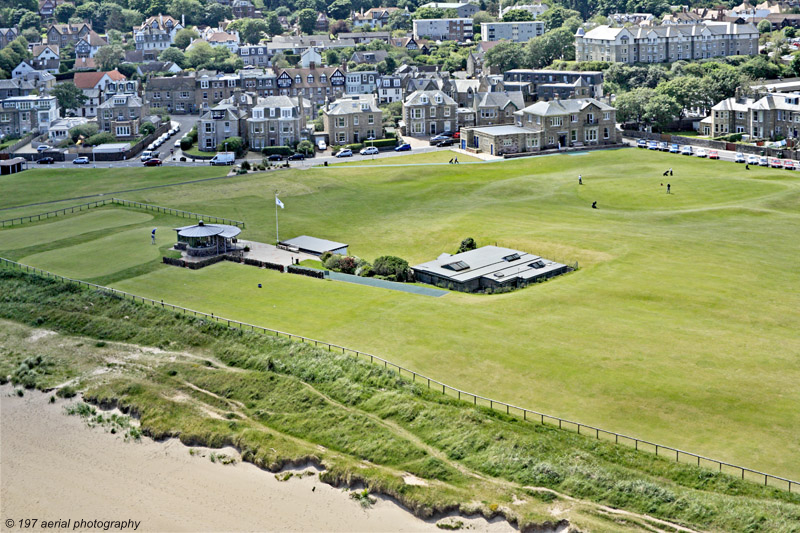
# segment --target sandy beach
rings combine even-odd
[[[137,531],[382,531],[440,531],[434,521],[420,520],[391,501],[380,499],[370,509],[364,509],[345,492],[320,482],[316,475],[280,482],[272,474],[247,463],[224,465],[210,462],[210,450],[199,448],[194,456],[177,440],[159,443],[143,437],[140,442],[125,442],[121,436],[108,433],[101,427],[89,428],[78,416],[66,416],[63,407],[71,401],[60,399],[50,405],[48,395],[29,390],[20,399],[7,384],[0,390],[0,531],[20,531],[20,527],[8,528],[6,521],[33,518],[40,520],[71,520],[70,531],[76,520],[107,520],[140,522]],[[459,518],[469,530],[496,533],[516,531],[507,522],[500,520],[489,522],[482,518]],[[235,449],[215,450],[235,457]]]

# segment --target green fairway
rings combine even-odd
[[[403,153],[406,155],[400,155],[388,157],[371,159],[367,159],[356,161],[348,161],[333,163],[344,165],[389,165],[412,164],[439,163],[447,163],[456,156],[460,162],[472,162],[481,161],[479,158],[458,153],[451,150],[440,150],[440,151],[420,153],[419,154],[409,153]]]
[[[172,166],[140,168],[107,168],[97,169],[87,168],[43,169],[35,168],[21,173],[0,176],[0,189],[3,193],[0,197],[0,208],[8,207],[68,198],[175,183],[192,180],[226,175],[229,169],[200,165],[196,167],[184,167]],[[32,214],[51,210],[49,206],[27,211]],[[9,218],[5,212],[0,211],[0,218],[4,219]],[[74,201],[69,205],[74,205],[82,202]]]
[[[156,265],[146,234],[131,231],[69,244],[63,258],[51,250],[27,259],[48,270],[86,278],[104,276],[150,260],[154,266],[133,276],[116,276],[114,286],[131,292],[375,353],[465,390],[793,478],[800,478],[800,409],[800,333],[800,250],[800,176],[788,171],[741,166],[628,148],[576,156],[550,156],[476,165],[357,168],[343,166],[243,176],[227,180],[125,194],[126,198],[246,221],[245,239],[275,242],[274,191],[287,206],[279,212],[282,239],[304,234],[349,243],[351,253],[372,261],[381,254],[399,255],[416,264],[456,250],[462,238],[473,237],[479,243],[512,247],[557,260],[579,262],[579,271],[517,292],[493,296],[453,293],[438,299],[221,263],[198,271]],[[663,170],[671,167],[672,194],[666,195]],[[106,249],[102,266],[82,258]],[[0,229],[0,252],[13,255],[15,247],[7,244]],[[408,162],[423,162],[426,154],[409,156]]]

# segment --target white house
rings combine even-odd
[[[12,79],[22,78],[27,74],[36,70],[27,60],[24,60],[12,70]]]
[[[309,47],[301,53],[300,63],[303,68],[308,68],[313,64],[318,66],[322,65],[322,57],[319,51],[316,47]]]
[[[89,120],[83,117],[71,117],[67,118],[61,118],[51,122],[48,134],[48,139],[54,143],[58,143],[66,139],[69,134],[69,130],[77,126],[87,124]]]

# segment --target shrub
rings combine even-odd
[[[350,149],[354,152],[358,151],[363,148],[363,144],[361,143],[356,143],[354,144],[349,144],[344,146],[344,148],[346,148]]]
[[[77,392],[72,386],[65,386],[57,390],[56,395],[61,398],[72,398],[76,396]]]
[[[460,253],[476,249],[477,246],[473,238],[470,237],[463,240],[461,243],[457,253]]]
[[[69,132],[70,137],[73,143],[78,141],[80,137],[87,139],[98,133],[99,129],[97,123],[89,123],[77,126],[70,129]]]
[[[349,256],[345,256],[337,254],[333,254],[324,262],[324,266],[328,269],[344,273],[351,274],[355,273],[358,262],[356,258]]]
[[[268,146],[270,147],[265,147],[261,150],[263,155],[267,156],[275,154],[284,155],[290,155],[293,153],[290,147],[286,146]]]
[[[407,261],[401,258],[393,256],[382,256],[376,259],[372,267],[376,275],[383,276],[390,280],[404,282],[410,280],[410,269]]]
[[[324,278],[324,272],[318,270],[301,267],[293,265],[291,265],[286,268],[288,273],[298,274],[321,279]]]
[[[320,257],[320,261],[324,264],[333,254],[329,251],[325,251]]]
[[[250,170],[251,168],[251,166],[249,162],[248,161],[244,161],[241,165],[241,169],[246,170]]]
[[[102,132],[91,136],[87,139],[86,144],[90,146],[95,146],[103,144],[112,143],[116,142],[116,138],[113,134],[106,132]]]
[[[197,127],[195,126],[188,132],[187,137],[191,140],[192,144],[196,142],[198,138],[198,136]]]
[[[229,151],[235,152],[238,157],[242,155],[247,151],[247,146],[242,138],[237,136],[226,138],[221,145]]]
[[[152,122],[146,121],[140,125],[139,130],[139,134],[146,136],[154,133],[156,129],[155,125]]]

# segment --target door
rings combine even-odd
[[[353,143],[357,144],[357,143],[361,142],[359,140],[359,134],[358,132],[354,132],[353,137]]]
[[[567,145],[566,140],[566,135],[560,135],[559,138],[559,142],[560,148],[563,148]]]
[[[434,122],[430,123],[430,133],[431,135],[435,135],[436,133],[436,124],[437,123]]]
[[[494,146],[492,143],[490,146],[490,155],[493,155],[494,153]]]

